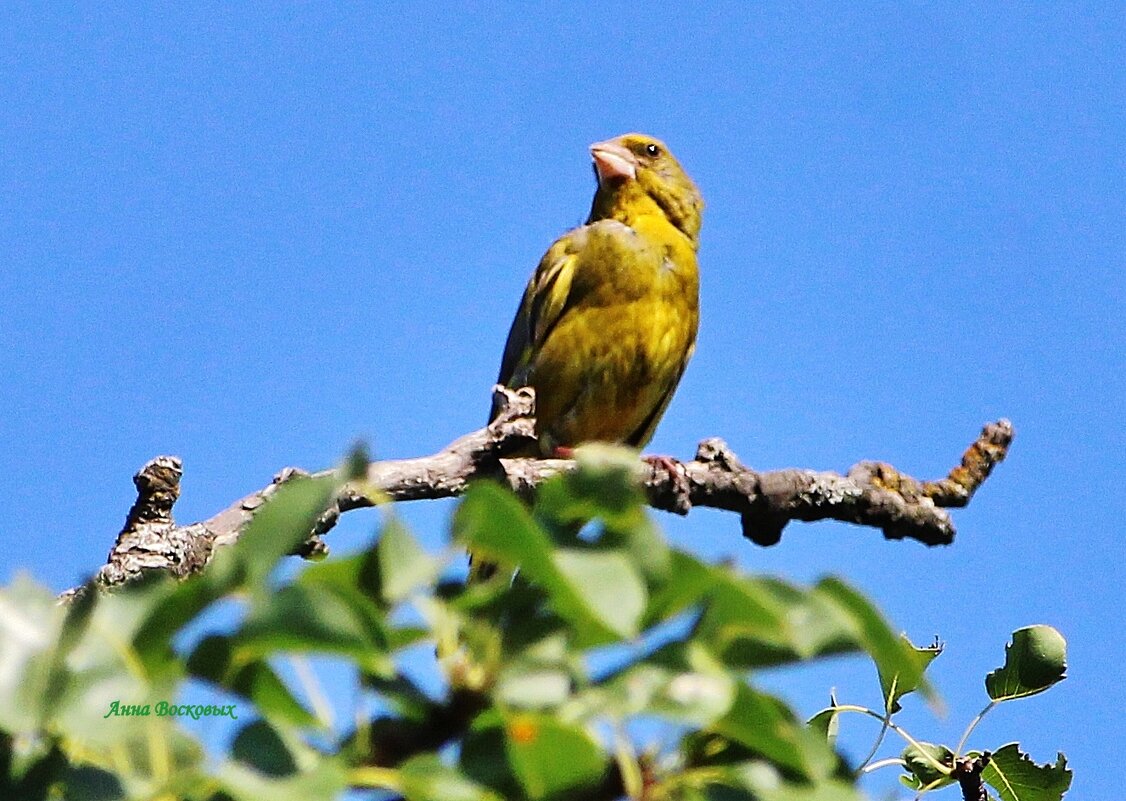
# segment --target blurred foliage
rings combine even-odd
[[[204,574],[179,582],[157,575],[112,593],[87,592],[66,607],[28,578],[0,590],[0,799],[188,799],[192,801],[312,801],[339,798],[347,788],[367,788],[372,798],[462,801],[493,799],[765,799],[817,801],[859,798],[858,777],[877,766],[900,766],[906,784],[918,792],[954,784],[953,767],[967,738],[955,748],[918,742],[892,721],[903,695],[933,692],[923,673],[940,649],[913,647],[860,593],[836,577],[807,588],[709,563],[668,545],[647,514],[636,479],[634,454],[601,449],[581,455],[579,470],[548,482],[531,508],[498,486],[479,482],[459,502],[446,552],[429,554],[391,514],[363,553],[311,563],[282,580],[277,565],[308,533],[342,480],[297,478],[285,484],[234,546],[220,551]],[[783,701],[755,687],[752,671],[850,652],[873,660],[885,703],[880,711],[836,703],[806,723]],[[1065,646],[1057,631],[1041,625],[1016,632],[1004,665],[986,678],[990,705],[1038,693],[1063,678]],[[327,725],[311,690],[286,681],[283,663],[319,653],[349,665],[373,714],[342,731]],[[1071,781],[1062,756],[1052,765],[1036,765],[1012,743],[994,752],[982,776],[1005,800],[1059,799]],[[857,712],[881,720],[881,733],[865,763],[849,766],[833,748],[842,715]],[[182,718],[227,718],[235,733],[226,752],[208,755]],[[505,567],[487,582],[467,584],[459,568],[465,547]],[[627,732],[641,719],[668,732],[663,748],[640,751]],[[193,638],[180,635],[220,602],[237,619]],[[180,700],[188,681],[205,683],[225,704],[187,704]],[[909,745],[902,756],[873,760],[888,731],[902,736]],[[440,692],[423,690],[415,668],[426,659],[442,678]],[[618,655],[612,669],[594,670],[591,656],[608,650]]]

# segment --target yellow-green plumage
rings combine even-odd
[[[537,433],[542,454],[592,441],[621,443],[640,448],[650,440],[693,351],[698,324],[698,277],[696,256],[702,201],[695,186],[661,141],[639,134],[629,134],[591,146],[599,183],[588,222],[562,236],[547,251],[529,283],[509,333],[498,381],[508,386],[533,386],[537,393]]]

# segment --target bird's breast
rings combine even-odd
[[[626,303],[641,299],[674,296],[669,302],[676,306],[690,305],[694,308],[697,302],[698,284],[695,252],[670,225],[657,226],[655,231],[635,228],[615,220],[603,220],[583,227],[584,234],[578,245],[581,256],[575,275],[576,288],[594,304],[607,305]]]

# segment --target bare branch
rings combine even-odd
[[[693,460],[684,462],[663,458],[646,459],[650,472],[644,484],[649,503],[655,508],[686,514],[694,505],[723,509],[740,514],[743,535],[760,545],[776,544],[787,522],[833,519],[877,528],[889,539],[911,538],[929,545],[950,544],[956,532],[944,507],[962,507],[1006,455],[1014,430],[1006,419],[987,425],[946,478],[922,483],[882,462],[860,462],[843,474],[799,469],[758,472],[743,465],[722,439],[701,441]],[[485,477],[499,480],[526,498],[546,479],[575,465],[571,460],[512,456],[530,451],[534,443],[534,392],[529,389],[512,390],[497,386],[502,411],[488,427],[463,436],[435,454],[419,458],[370,462],[364,480],[347,485],[319,522],[302,554],[323,549],[319,538],[334,526],[341,513],[383,502],[444,498],[463,494],[470,481]],[[301,471],[287,469],[278,474],[270,485],[237,501],[208,520],[182,527],[176,525],[170,511],[179,494],[182,465],[176,457],[160,456],[146,464],[134,478],[139,495],[107,560],[93,581],[100,587],[112,587],[149,570],[168,570],[181,577],[202,569],[215,549],[234,542],[276,487]]]

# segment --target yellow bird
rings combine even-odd
[[[530,386],[536,389],[537,437],[541,454],[552,455],[589,441],[618,443],[641,449],[652,437],[694,350],[698,324],[698,278],[697,253],[703,201],[695,185],[662,142],[649,136],[632,133],[589,146],[598,183],[588,222],[564,234],[545,253],[529,282],[508,336],[497,383],[512,387]]]

